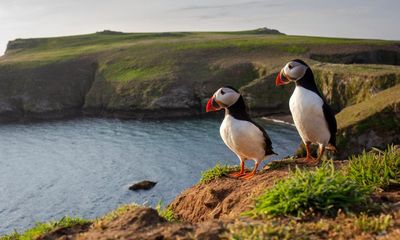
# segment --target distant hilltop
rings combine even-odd
[[[274,34],[287,35],[283,33],[278,30],[274,29],[272,29],[265,27],[261,27],[263,28],[259,28],[254,30],[247,31],[250,32],[257,34]]]
[[[80,36],[78,35],[76,36],[55,37],[43,38],[34,38],[26,39],[18,38],[14,40],[9,41],[6,49],[5,54],[9,53],[10,51],[19,50],[38,47],[36,46],[41,45],[50,39],[67,38],[72,38]],[[154,36],[174,36],[184,34],[189,34],[192,32],[165,32],[143,33],[130,33],[105,29],[105,30],[94,33],[96,35],[129,35],[144,34],[148,35],[150,34]],[[252,30],[248,30],[232,32],[224,32],[222,33],[243,34],[256,34],[265,35],[269,34],[274,35],[286,35],[278,30],[265,27],[261,27],[263,28],[259,28]],[[94,34],[88,34],[82,36],[89,36]]]

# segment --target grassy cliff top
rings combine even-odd
[[[363,102],[350,106],[344,109],[336,115],[337,120],[339,129],[345,128],[353,125],[369,118],[384,111],[387,108],[396,105],[400,104],[400,84],[381,92]]]
[[[371,76],[378,76],[386,74],[400,74],[400,67],[391,65],[373,64],[336,64],[322,63],[318,63],[312,66],[314,70],[320,70],[326,72],[331,72],[337,74],[351,74]]]
[[[83,55],[98,53],[111,50],[115,52],[131,50],[145,47],[150,48],[156,53],[161,49],[167,48],[176,52],[193,49],[206,49],[237,48],[249,50],[260,47],[270,47],[283,52],[298,54],[308,52],[312,46],[329,45],[391,45],[399,42],[392,41],[359,39],[331,38],[320,37],[294,36],[279,34],[262,33],[264,31],[218,32],[182,32],[160,33],[124,33],[107,31],[92,34],[72,36],[48,38],[24,39],[19,39],[9,42],[6,55],[0,58],[0,63],[44,61],[57,61],[72,58]],[[159,54],[153,54],[154,57]]]

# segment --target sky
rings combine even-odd
[[[0,54],[4,52],[8,41],[18,38],[48,37],[83,34],[106,30],[129,32],[201,31],[221,31],[248,30],[263,27],[273,28],[290,35],[303,35],[360,38],[370,38],[400,40],[400,0],[263,0],[196,0],[52,0],[0,0]]]

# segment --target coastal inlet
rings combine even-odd
[[[121,204],[134,202],[154,206],[161,200],[167,204],[182,191],[198,182],[202,171],[219,164],[238,165],[237,157],[221,142],[219,133],[220,119],[165,120],[149,121],[125,121],[114,119],[83,118],[70,120],[24,124],[4,124],[0,126],[0,209],[0,235],[11,233],[14,229],[21,231],[33,226],[35,222],[43,222],[68,216],[77,216],[90,219],[103,215]],[[289,125],[268,123],[262,120],[257,120],[265,127],[273,142],[274,151],[280,154],[273,159],[279,159],[293,153],[300,141],[295,128]],[[158,183],[151,190],[134,192],[128,189],[131,184],[144,180],[150,180]]]

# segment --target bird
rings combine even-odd
[[[206,107],[206,112],[218,111],[224,109],[225,111],[225,115],[220,128],[220,134],[223,141],[229,149],[237,155],[240,161],[240,171],[229,175],[233,177],[238,177],[242,179],[251,179],[255,174],[260,163],[271,155],[276,154],[273,150],[272,143],[266,131],[249,117],[243,97],[236,89],[230,86],[224,86],[217,90],[208,101]],[[245,173],[245,160],[254,160],[255,162],[253,171],[249,173]]]
[[[303,60],[296,59],[287,63],[278,74],[276,78],[276,86],[284,85],[291,83],[295,83],[296,86],[292,95],[290,98],[289,103],[290,110],[297,130],[302,140],[305,145],[307,154],[305,159],[302,162],[312,165],[318,164],[324,153],[325,149],[336,152],[336,140],[337,124],[334,113],[318,89],[314,79],[314,75],[311,69]],[[310,144],[319,144],[317,160],[311,156],[310,149]]]

